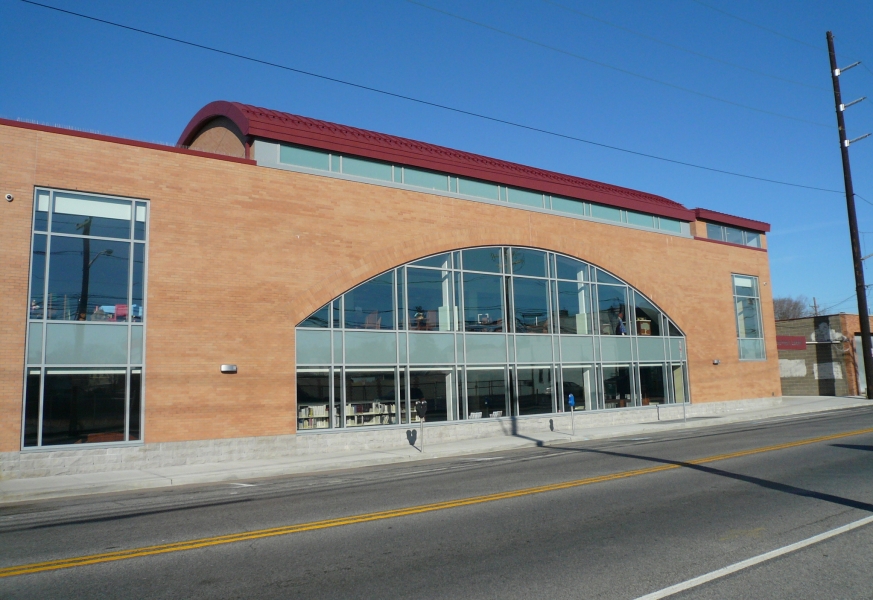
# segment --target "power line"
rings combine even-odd
[[[577,9],[552,0],[542,0],[547,3],[589,19],[662,45],[688,53],[692,55],[772,79],[812,89],[824,91],[830,91],[828,88],[790,79],[755,69],[702,53],[695,50],[666,41],[603,19],[583,12]]]
[[[248,56],[129,26],[36,2],[32,0],[20,0],[21,2],[153,37],[263,65],[268,66],[359,89],[440,109],[555,137],[668,163],[741,178],[797,188],[833,193],[842,193],[842,191],[755,176],[697,164],[619,147],[508,120],[433,102],[327,76]]]
[[[791,41],[814,49],[820,52],[823,49],[817,45],[792,37],[749,20],[738,16],[711,5],[700,0],[691,0],[700,5],[747,24]]]
[[[471,24],[493,31],[512,38],[608,69],[687,93],[748,110],[777,117],[825,128],[832,129],[832,125],[822,123],[751,106],[674,84],[623,68],[589,58],[585,56],[547,44],[471,19],[413,0],[405,0],[409,3],[450,17]]]

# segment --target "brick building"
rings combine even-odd
[[[679,404],[769,398],[781,395],[764,223],[704,209],[689,209],[664,197],[395,137],[234,103],[214,102],[193,117],[176,148],[0,119],[0,188],[15,199],[2,204],[0,351],[0,464],[6,476],[107,468],[152,460],[164,462],[282,455],[335,444],[351,448],[404,437],[405,427],[418,421],[411,404],[424,399],[430,422],[457,436],[485,435],[519,423],[558,419],[571,409],[604,415]]]

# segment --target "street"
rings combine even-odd
[[[873,515],[873,407],[648,435],[326,473],[5,505],[0,505],[0,598],[617,598],[637,598]],[[873,525],[866,525],[676,594],[673,598],[873,598]],[[71,568],[49,561],[77,559]],[[17,575],[8,568],[28,564]]]

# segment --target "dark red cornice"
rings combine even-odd
[[[255,161],[246,159],[170,146],[111,136],[80,131],[58,127],[48,126],[0,118],[0,125],[70,136],[130,146],[162,151],[244,164],[255,165]]]
[[[767,248],[758,248],[750,246],[717,240],[701,237],[694,236],[695,240],[725,245],[737,248],[741,248],[763,252],[767,252]]]
[[[179,138],[179,145],[189,145],[208,122],[218,117],[226,117],[235,123],[243,136],[295,144],[427,169],[594,202],[686,221],[694,221],[694,213],[677,202],[653,194],[535,168],[417,141],[233,102],[216,101],[202,108],[192,119]]]
[[[696,208],[693,212],[698,220],[706,221],[764,233],[769,232],[771,228],[768,223],[753,220],[701,208]]]

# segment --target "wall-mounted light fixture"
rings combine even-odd
[[[720,364],[720,360],[718,359],[714,359],[712,362],[713,365],[718,365]]]
[[[222,374],[237,374],[237,365],[233,364],[222,364],[220,368]]]

